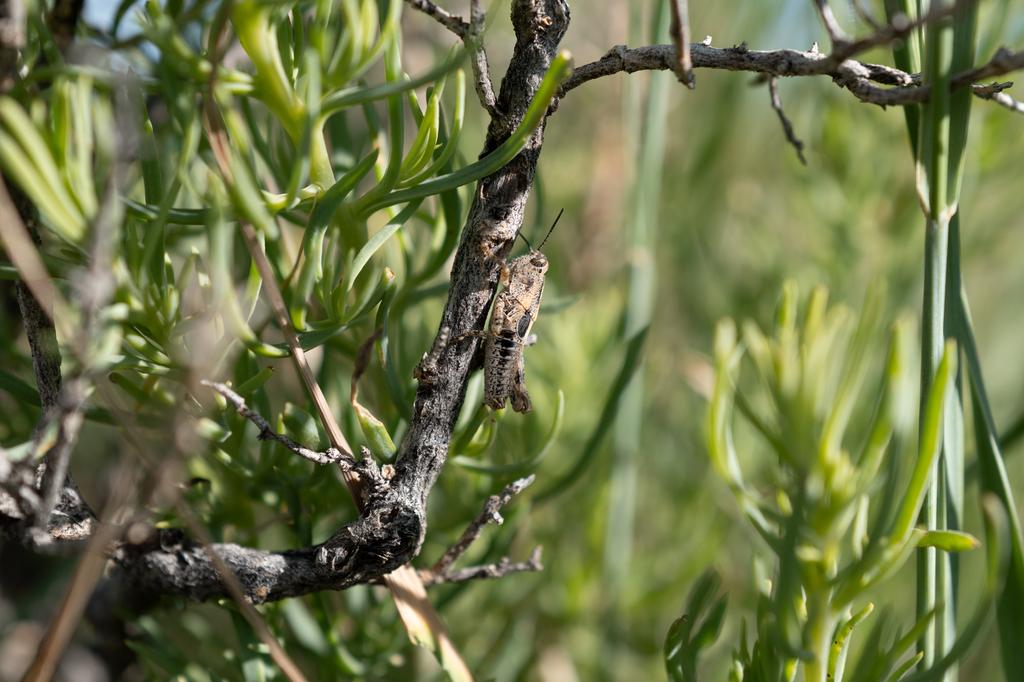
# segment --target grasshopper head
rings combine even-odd
[[[548,260],[541,251],[542,248],[550,236],[564,211],[563,208],[559,213],[544,239],[535,249],[529,240],[519,230],[516,235],[522,239],[530,249],[528,255],[518,260],[522,261],[528,259],[529,265],[541,274],[547,273],[549,264]]]

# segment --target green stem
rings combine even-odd
[[[922,310],[921,419],[925,417],[924,403],[931,390],[932,383],[943,353],[946,268],[948,249],[948,225],[941,221],[929,220],[926,228],[925,247],[925,270],[924,293]],[[935,608],[937,600],[937,549],[928,548],[918,553],[917,612],[919,618]],[[940,456],[934,465],[930,476],[929,491],[921,512],[921,521],[930,529],[940,528],[939,523],[941,515],[939,487],[942,477],[938,476]],[[923,664],[926,668],[934,661],[938,619],[933,619],[925,631],[920,644],[921,649],[924,653]]]
[[[809,594],[807,603],[808,613],[808,621],[806,631],[808,645],[813,657],[805,663],[804,682],[827,682],[829,670],[829,659],[833,634],[836,624],[829,602],[829,590]]]
[[[953,25],[947,22],[937,22],[928,27],[925,45],[925,82],[931,86],[931,96],[923,107],[919,146],[919,193],[927,209],[925,248],[925,273],[922,321],[921,419],[923,424],[925,402],[942,355],[945,335],[945,309],[950,207],[948,200],[950,140],[950,92],[949,87],[953,50]],[[928,548],[919,554],[917,614],[921,617],[935,609],[940,600],[945,604],[953,604],[948,557],[939,555],[936,549]],[[932,469],[928,494],[920,518],[928,529],[945,529],[946,513],[946,495],[939,492],[947,479],[944,453],[940,455]],[[944,652],[939,648],[956,637],[946,618],[936,618],[929,623],[920,643],[923,669],[928,669]]]

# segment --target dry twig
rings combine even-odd
[[[500,493],[490,496],[478,516],[473,520],[460,537],[441,557],[431,569],[418,572],[425,584],[430,586],[448,583],[458,583],[481,579],[496,579],[518,572],[534,572],[543,570],[541,559],[541,547],[536,547],[528,560],[521,562],[513,562],[507,557],[503,557],[499,562],[452,570],[452,566],[477,539],[486,525],[490,523],[501,525],[504,520],[500,513],[500,509],[509,503],[513,497],[519,494],[535,480],[535,476],[531,475],[513,482],[505,487]]]
[[[695,89],[695,80],[692,69],[693,68],[689,45],[690,39],[690,29],[688,15],[688,0],[672,0],[671,4],[672,18],[670,32],[677,54],[677,64],[674,70],[679,81],[690,89]]]
[[[457,15],[453,15],[430,0],[405,0],[407,4],[434,19],[461,39],[466,40],[470,31],[470,24]]]
[[[276,431],[265,418],[258,413],[248,408],[243,397],[238,394],[225,384],[201,379],[201,384],[215,391],[231,403],[239,415],[249,420],[259,428],[258,439],[263,440],[272,440],[279,443],[292,452],[314,463],[323,465],[332,464],[337,464],[343,468],[350,468],[354,465],[354,461],[333,448],[323,452],[313,450],[305,447],[287,436]]]
[[[889,45],[895,41],[904,38],[912,32],[929,25],[943,20],[962,10],[965,6],[978,0],[958,0],[951,3],[934,3],[926,13],[912,20],[902,14],[896,14],[890,23],[882,25],[872,22],[875,32],[863,38],[843,41],[833,45],[832,57],[837,63],[847,58],[873,48]]]
[[[1024,113],[1024,103],[1015,99],[1003,91],[1014,85],[1011,81],[1010,82],[995,83],[985,86],[974,86],[974,94],[983,99],[990,100],[1016,113]]]
[[[502,578],[511,574],[523,572],[538,572],[543,570],[542,555],[542,547],[536,546],[529,559],[522,562],[513,562],[507,557],[502,558],[499,562],[446,571],[443,575],[432,571],[420,571],[420,575],[424,582],[428,586],[459,583],[482,579],[495,579]]]
[[[920,84],[920,77],[892,67],[847,59],[837,64],[831,56],[815,51],[782,50],[764,51],[750,50],[744,45],[728,48],[717,48],[695,42],[691,47],[694,67],[749,72],[781,77],[828,76],[863,102],[886,106],[902,106],[920,103],[928,98],[931,88]],[[645,70],[673,69],[675,50],[673,45],[655,45],[629,49],[622,45],[614,47],[599,60],[578,67],[560,88],[559,97],[592,80],[622,72],[629,73]],[[970,86],[975,90],[974,83],[981,79],[1001,75],[1024,68],[1024,51],[1016,52],[1001,48],[990,61],[983,65],[953,77],[951,85],[953,89]],[[881,87],[875,84],[892,85],[896,87]]]
[[[470,21],[466,22],[459,16],[450,13],[429,0],[406,0],[407,4],[434,19],[462,40],[472,53],[471,62],[474,78],[474,87],[481,105],[493,119],[498,116],[496,109],[496,99],[490,75],[488,61],[482,38],[485,16],[480,0],[470,0]]]
[[[446,574],[451,566],[469,547],[479,536],[486,525],[490,523],[501,525],[504,520],[498,511],[513,498],[534,482],[535,476],[531,475],[517,480],[506,486],[499,494],[490,496],[478,516],[471,522],[457,542],[452,545],[432,567],[431,572],[440,575]]]
[[[463,38],[472,51],[472,57],[471,64],[474,76],[474,85],[481,105],[491,117],[497,116],[496,108],[496,99],[492,84],[487,56],[483,41],[483,32],[485,17],[480,0],[470,0],[470,20],[468,34]]]
[[[989,61],[975,68],[953,77],[951,85],[954,89],[974,84],[982,80],[1007,74],[1024,68],[1024,50],[1014,51],[1002,45],[994,54]]]
[[[849,42],[848,36],[839,25],[837,20],[827,0],[814,0],[817,11],[834,49]]]
[[[806,166],[807,162],[803,151],[804,147],[804,143],[796,136],[793,126],[784,111],[778,89],[777,78],[773,76],[768,79],[768,84],[771,106],[778,116],[782,125],[787,140],[794,148],[802,164]]]

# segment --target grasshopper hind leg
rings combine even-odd
[[[514,411],[521,413],[529,413],[532,409],[532,405],[525,383],[525,362],[521,353],[517,363],[517,368],[514,380],[511,389],[511,402]]]

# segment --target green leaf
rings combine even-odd
[[[455,72],[456,87],[455,106],[451,131],[446,137],[443,129],[439,131],[438,139],[443,145],[441,153],[424,169],[416,175],[401,182],[400,186],[404,187],[415,186],[427,180],[446,168],[458,149],[464,119],[465,107],[465,72],[460,69]]]
[[[320,449],[322,439],[318,426],[319,422],[315,417],[300,407],[290,402],[286,402],[279,418],[279,429],[304,446],[311,449]]]
[[[397,447],[383,422],[356,401],[353,405],[361,429],[370,450],[378,459],[385,461],[392,461],[397,451]]]
[[[310,613],[301,599],[286,599],[281,604],[280,608],[289,626],[300,644],[321,656],[327,655],[329,651],[329,645],[323,634],[319,625]]]
[[[522,149],[532,132],[545,116],[548,108],[560,85],[571,73],[571,57],[568,52],[562,51],[553,60],[533,100],[518,127],[499,147],[482,159],[449,174],[437,177],[418,186],[392,192],[378,199],[375,195],[369,194],[358,201],[356,210],[362,215],[368,215],[383,208],[438,194],[476,181],[498,170],[514,158]]]
[[[965,532],[949,530],[928,530],[922,535],[917,544],[918,548],[934,547],[947,552],[961,552],[975,549],[980,546],[980,541],[972,535]]]
[[[72,243],[77,243],[85,233],[85,219],[78,210],[63,184],[49,151],[31,122],[17,104],[3,97],[0,101],[0,113],[4,118],[5,127],[11,132],[0,132],[0,163],[5,173],[21,187],[39,209],[41,214],[56,230],[61,237]],[[41,152],[43,157],[33,156]],[[28,140],[19,136],[26,135]]]
[[[391,219],[366,242],[354,258],[351,266],[345,276],[344,291],[350,291],[356,279],[372,256],[400,229],[413,217],[422,200],[416,200],[408,205]]]
[[[986,389],[967,299],[966,291],[961,290],[962,321],[959,339],[965,355],[970,386],[976,448],[981,478],[981,489],[995,496],[1001,503],[1008,523],[1009,561],[1005,583],[996,601],[1004,673],[1008,680],[1024,679],[1024,647],[1019,646],[1024,640],[1024,541],[1012,488],[1007,473]]]
[[[15,375],[0,367],[0,390],[3,390],[18,401],[18,402],[35,407],[40,407],[40,399],[37,390],[32,386]]]
[[[238,394],[244,397],[254,392],[263,386],[274,374],[274,366],[268,365],[252,376],[239,384],[236,390]]]
[[[843,622],[838,626],[830,648],[828,669],[829,673],[829,679],[834,682],[842,682],[846,666],[846,659],[849,649],[850,637],[853,631],[874,609],[874,604],[869,602],[859,611]]]
[[[915,520],[918,516],[928,488],[928,482],[933,474],[933,465],[941,450],[941,440],[944,404],[953,388],[953,379],[955,372],[956,345],[951,341],[945,345],[945,349],[926,400],[919,439],[920,443],[917,457],[911,477],[903,496],[899,510],[890,536],[894,544],[900,544],[909,536]]]
[[[950,94],[949,156],[948,167],[949,185],[947,189],[947,203],[952,206],[958,205],[961,189],[966,155],[971,106],[974,96],[969,88],[959,88]],[[976,44],[977,19],[979,4],[974,2],[960,4],[953,15],[953,43],[950,69],[952,73],[960,73],[970,70],[974,65]],[[949,300],[955,300],[957,289],[953,289]]]
[[[697,675],[698,659],[702,650],[713,644],[719,634],[725,613],[726,603],[726,596],[715,597],[720,588],[720,581],[714,569],[708,569],[700,577],[688,594],[684,615],[672,623],[666,637],[663,652],[667,675],[672,682],[694,682],[699,679]]]
[[[419,76],[411,79],[391,80],[385,84],[371,87],[358,86],[336,91],[325,97],[321,104],[322,115],[328,117],[343,109],[398,95],[434,82],[460,66],[467,54],[466,49],[458,49],[443,62]]]

